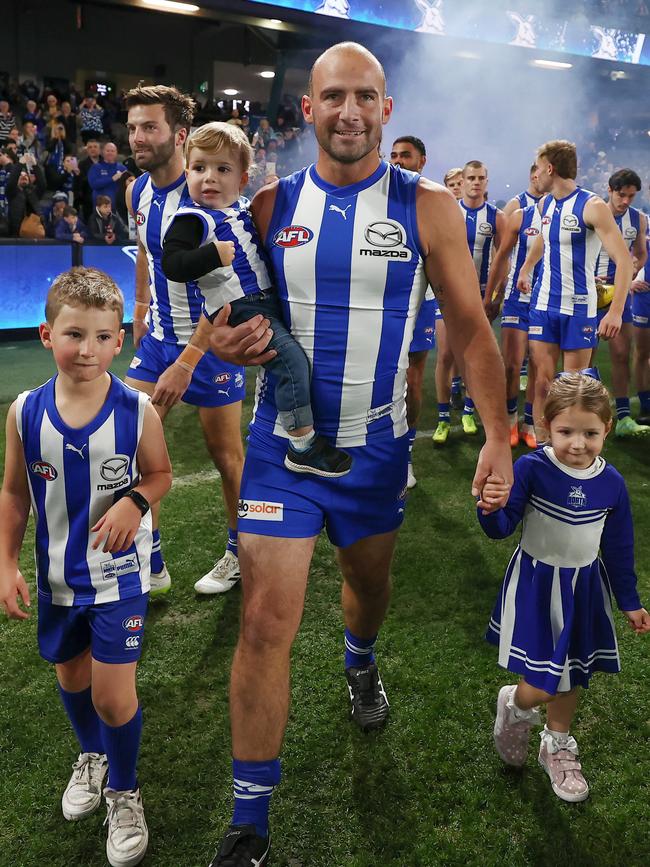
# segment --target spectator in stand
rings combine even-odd
[[[261,148],[266,149],[268,143],[272,138],[274,133],[267,118],[262,118],[259,123],[258,129],[253,136],[252,142],[252,146],[257,149]]]
[[[39,132],[44,126],[46,124],[41,111],[38,107],[36,101],[29,99],[26,103],[26,108],[22,120],[23,124],[29,121],[33,122],[36,126]]]
[[[231,111],[229,119],[226,122],[231,125],[242,126],[242,120],[239,113],[238,109],[234,108]]]
[[[9,233],[11,237],[18,237],[23,220],[32,214],[40,215],[40,207],[39,200],[44,195],[46,187],[45,178],[42,168],[37,163],[32,154],[26,152],[12,168],[7,181],[6,194],[8,199]]]
[[[88,173],[88,182],[92,191],[93,208],[95,204],[97,195],[101,194],[109,196],[114,206],[118,182],[123,173],[127,171],[126,166],[118,161],[118,153],[116,145],[111,142],[106,142],[103,147],[102,152],[103,161],[97,163],[91,167]]]
[[[4,147],[0,151],[0,237],[6,237],[9,233],[9,206],[6,189],[10,173],[14,165],[14,158]]]
[[[88,237],[88,233],[75,208],[68,205],[63,209],[63,217],[57,224],[55,232],[55,236],[57,240],[73,242],[74,243],[83,244]]]
[[[60,170],[56,169],[48,164],[46,167],[46,177],[48,189],[65,193],[67,199],[67,203],[72,205],[77,208],[81,206],[83,199],[83,183],[76,156],[70,154],[65,156]]]
[[[302,157],[300,143],[295,130],[292,128],[286,128],[283,134],[284,143],[281,152],[278,157],[278,174],[283,176],[297,170],[302,167]]]
[[[241,118],[242,124],[241,122],[241,127],[243,131],[246,135],[249,141],[251,141],[252,135],[250,128],[250,120],[249,116],[245,115]]]
[[[71,103],[68,101],[63,101],[61,104],[61,122],[64,126],[66,131],[66,139],[75,149],[77,140],[77,117],[72,111]]]
[[[63,171],[64,157],[72,153],[72,148],[66,139],[66,131],[63,124],[56,124],[51,131],[51,137],[47,140],[46,145],[47,156],[46,159],[46,174],[50,168],[57,174]],[[48,176],[48,187],[50,185]]]
[[[82,203],[81,208],[86,221],[90,218],[93,208],[92,191],[88,182],[88,173],[93,166],[102,161],[101,152],[101,147],[99,142],[96,138],[88,140],[85,146],[85,151],[86,155],[79,163],[79,167],[81,176],[82,198]]]
[[[143,173],[140,169],[136,175],[129,170],[123,173],[118,182],[117,187],[114,210],[128,227],[130,215],[126,203],[126,189],[135,181],[136,177]],[[129,165],[128,160],[125,160],[125,165]]]
[[[68,204],[68,198],[66,193],[62,192],[58,192],[54,194],[51,207],[47,209],[43,215],[43,221],[45,225],[46,237],[56,239],[56,227],[58,223],[63,217],[63,213]]]
[[[18,144],[18,153],[21,156],[27,153],[32,154],[39,164],[44,160],[44,148],[38,137],[36,125],[33,122],[29,121],[23,125],[23,131]]]
[[[4,146],[9,139],[11,130],[15,127],[15,119],[8,101],[4,99],[0,99],[0,146]]]
[[[121,243],[128,241],[128,229],[117,213],[113,213],[111,199],[104,195],[98,195],[96,201],[96,206],[88,224],[88,229],[92,238],[96,241],[102,242],[110,245],[116,242]]]
[[[40,90],[33,80],[29,79],[20,84],[19,89],[24,98],[28,100],[37,100],[40,94]]]
[[[44,99],[42,107],[43,109],[43,116],[45,117],[52,116],[54,110],[58,115],[59,113],[58,99],[54,93],[51,92],[46,95],[44,93]]]
[[[90,92],[86,97],[81,105],[79,112],[80,128],[80,132],[81,138],[84,144],[92,138],[97,138],[101,137],[104,131],[103,126],[103,119],[104,111],[98,104],[94,95]]]
[[[265,174],[277,174],[277,166],[279,157],[278,150],[278,140],[272,138],[268,143],[266,151]]]

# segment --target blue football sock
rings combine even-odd
[[[630,401],[628,397],[622,398],[615,398],[617,418],[621,419],[631,415],[630,408]]]
[[[160,534],[158,529],[154,529],[152,534],[153,538],[153,543],[151,557],[151,571],[154,573],[159,573],[163,571],[164,567],[164,560],[162,554],[161,547]]]
[[[137,789],[137,775],[136,771],[142,728],[142,714],[140,706],[130,721],[119,727],[110,726],[100,719],[100,723],[104,748],[103,752],[107,755],[109,768],[108,787],[117,791],[129,791]]]
[[[532,426],[534,425],[533,414],[533,407],[532,403],[526,402],[524,409],[524,424]]]
[[[438,403],[438,422],[450,422],[450,403]]]
[[[377,639],[377,634],[370,638],[360,638],[352,634],[346,627],[345,632],[345,668],[354,667],[365,667],[375,661],[374,652],[374,646]]]
[[[451,390],[451,394],[461,394],[462,379],[459,375],[458,377],[452,377]]]
[[[237,531],[236,529],[228,528],[228,539],[227,543],[226,550],[229,551],[236,557],[238,556],[238,550]]]
[[[467,414],[469,415],[473,414],[474,410],[474,403],[472,399],[466,396],[465,395],[463,414]]]
[[[520,370],[520,376],[527,376],[528,374],[528,358],[524,358]]]
[[[516,413],[518,408],[518,397],[511,398],[507,398],[507,411],[510,416]]]
[[[639,399],[643,412],[650,412],[650,391],[639,391],[638,394]]]
[[[413,447],[416,436],[416,428],[409,428],[408,432],[409,450],[409,462],[411,462],[412,456]]]
[[[281,767],[279,759],[264,761],[245,761],[233,759],[232,765],[233,773],[233,788],[235,801],[232,825],[254,824],[257,834],[263,837],[268,837],[268,818],[271,795],[281,779]]]
[[[95,753],[102,754],[104,751],[100,727],[100,721],[92,701],[91,687],[79,692],[68,692],[59,685],[59,691],[63,705],[80,744],[81,751],[85,753]]]

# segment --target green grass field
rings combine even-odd
[[[495,651],[482,637],[514,540],[491,542],[480,531],[469,489],[479,444],[456,433],[443,450],[435,451],[425,435],[415,445],[416,489],[411,493],[393,569],[395,594],[378,646],[378,657],[391,705],[391,719],[384,732],[365,736],[350,726],[344,677],[340,585],[331,546],[321,538],[313,564],[304,618],[293,654],[293,700],[283,757],[284,779],[272,802],[273,867],[436,867],[440,865],[613,867],[648,864],[650,640],[635,637],[618,618],[623,671],[618,677],[597,676],[578,711],[575,730],[592,793],[588,802],[572,806],[557,800],[536,761],[537,737],[532,738],[529,762],[521,773],[504,768],[494,751],[491,737],[496,692],[514,678],[497,667]],[[205,867],[230,817],[230,748],[227,700],[229,668],[238,628],[240,589],[219,598],[196,598],[192,586],[223,548],[226,526],[215,480],[195,478],[174,486],[162,507],[163,546],[175,586],[166,599],[151,606],[138,682],[145,723],[139,771],[150,832],[150,849],[144,864],[159,867]],[[0,867],[104,865],[103,810],[81,824],[64,822],[59,800],[78,750],[57,695],[53,670],[37,656],[35,611],[27,623],[0,621],[3,684],[0,693]],[[650,604],[650,443],[612,441],[604,453],[627,479],[636,523],[637,563],[642,598]],[[20,390],[38,385],[51,374],[51,358],[34,343],[0,347],[0,414],[3,427],[9,402]],[[192,409],[181,406],[168,419],[168,440],[177,481],[208,468],[207,454]],[[429,359],[423,431],[434,426],[433,357]],[[34,581],[31,528],[21,563],[33,589]],[[122,376],[131,354],[129,345],[113,369]],[[607,354],[601,350],[601,367],[607,371]]]

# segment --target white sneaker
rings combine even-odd
[[[417,483],[417,480],[413,472],[413,468],[411,463],[409,463],[408,466],[407,485],[407,489],[411,489],[415,487]]]
[[[108,768],[107,758],[105,754],[89,753],[80,753],[78,759],[73,765],[73,773],[65,790],[62,797],[62,811],[65,819],[69,821],[75,821],[83,818],[93,813],[100,806],[102,787]]]
[[[216,562],[214,566],[211,570],[195,583],[194,588],[197,593],[206,595],[224,593],[231,589],[240,579],[240,570],[238,558],[227,549],[222,558]]]
[[[169,590],[171,586],[171,578],[167,569],[166,564],[164,564],[162,571],[157,573],[151,572],[150,579],[150,598],[154,598],[158,596],[166,594]]]
[[[117,791],[107,788],[104,792],[107,808],[107,816],[104,824],[108,825],[108,831],[106,849],[108,861],[112,867],[131,867],[140,863],[144,857],[148,846],[148,831],[139,789],[132,791]]]

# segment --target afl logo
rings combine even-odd
[[[144,624],[144,619],[142,615],[138,615],[128,617],[123,621],[122,626],[125,631],[130,632],[136,632],[142,629]]]
[[[44,461],[35,461],[30,464],[30,470],[37,475],[46,481],[52,481],[56,479],[58,475],[57,471],[51,463]]]
[[[544,216],[542,219],[542,224],[547,225],[551,223],[551,217],[548,216]]]
[[[146,219],[144,213],[141,211],[137,211],[136,216],[136,223],[139,227],[140,226],[144,224]]]
[[[217,384],[225,384],[231,380],[231,374],[224,372],[213,377],[213,381]]]
[[[535,236],[539,235],[539,231],[538,229],[533,227],[530,227],[524,230],[524,234],[528,236]]]
[[[100,467],[100,474],[105,481],[114,482],[122,478],[126,474],[129,463],[129,459],[123,455],[118,455],[114,457],[103,461]]]
[[[298,225],[291,225],[281,229],[274,235],[273,243],[282,248],[292,248],[304,245],[311,241],[314,236],[313,231],[306,227]]]

